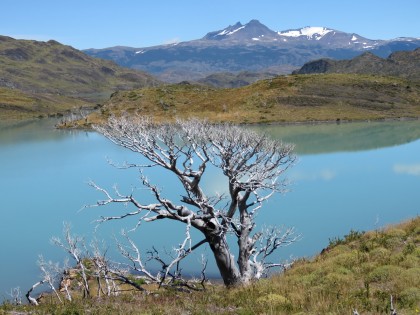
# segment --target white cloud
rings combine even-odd
[[[395,166],[394,164],[393,171],[397,174],[402,174],[409,175],[420,176],[420,164],[396,164]]]
[[[329,181],[333,179],[337,176],[336,172],[330,169],[323,169],[318,171],[312,172],[293,172],[293,174],[289,177],[291,177],[293,181],[303,180],[310,181],[320,180]]]
[[[164,42],[164,46],[165,45],[177,44],[181,42],[180,38],[173,38],[171,39],[167,40]]]
[[[324,180],[327,181],[334,179],[336,175],[334,171],[330,170],[323,170],[319,173],[319,177]]]

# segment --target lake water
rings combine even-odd
[[[301,241],[279,252],[278,260],[291,257],[312,256],[327,246],[330,238],[343,236],[352,229],[361,231],[378,228],[419,215],[420,211],[420,121],[407,121],[403,122],[386,122],[313,125],[275,126],[251,127],[287,142],[295,143],[299,161],[286,175],[292,182],[289,193],[271,199],[258,216],[258,224],[294,226],[302,236]],[[107,158],[120,162],[139,162],[139,156],[111,143],[100,135],[92,132],[55,130],[51,121],[46,120],[12,126],[0,126],[0,240],[1,244],[0,299],[9,298],[7,294],[11,288],[19,286],[25,293],[32,284],[39,280],[39,271],[36,264],[39,254],[43,254],[45,259],[62,262],[65,254],[50,243],[51,236],[62,236],[63,222],[71,222],[75,234],[86,236],[87,241],[95,237],[105,240],[109,247],[113,247],[112,235],[118,235],[121,228],[134,226],[136,221],[112,222],[100,226],[94,234],[95,221],[100,215],[113,214],[122,210],[109,207],[79,210],[86,204],[93,204],[102,197],[86,184],[91,179],[103,187],[110,188],[117,183],[122,192],[133,191],[150,199],[149,193],[141,190],[137,170],[118,170],[108,165]],[[143,250],[153,247],[170,249],[183,239],[184,231],[181,224],[154,223],[143,224],[135,234],[135,240]],[[173,195],[174,181],[159,171],[148,176],[156,182],[164,177],[163,190]],[[197,272],[198,255],[191,257],[184,269],[184,274]],[[206,188],[216,190],[217,179],[211,176],[207,179]],[[217,274],[210,254],[208,274]]]

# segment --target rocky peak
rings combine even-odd
[[[246,41],[271,40],[276,39],[277,33],[271,30],[257,20],[252,20],[244,25],[238,21],[235,25],[230,25],[224,29],[208,33],[203,39],[206,40],[223,40]]]

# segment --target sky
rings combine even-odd
[[[208,32],[222,29],[239,21],[244,24],[255,18],[274,31],[279,31],[307,26],[323,26],[350,33],[355,33],[370,39],[390,39],[398,37],[420,37],[420,0],[318,0],[314,1],[304,0],[295,1],[291,0],[244,0],[240,1],[220,0],[148,0],[29,0],[0,0],[0,34],[19,39],[29,39],[45,41],[53,39],[78,49],[103,48],[115,46],[146,47],[202,38]]]

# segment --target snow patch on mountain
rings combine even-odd
[[[236,29],[230,31],[226,29],[216,35],[218,36],[231,35],[244,28],[245,28],[245,24],[244,26],[242,26]]]
[[[358,39],[354,34],[351,39],[351,41],[356,41]]]
[[[319,40],[327,34],[333,31],[324,27],[303,27],[305,28],[295,30],[291,30],[280,32],[277,33],[281,36],[292,37],[296,37],[305,36],[309,39],[312,39]]]

